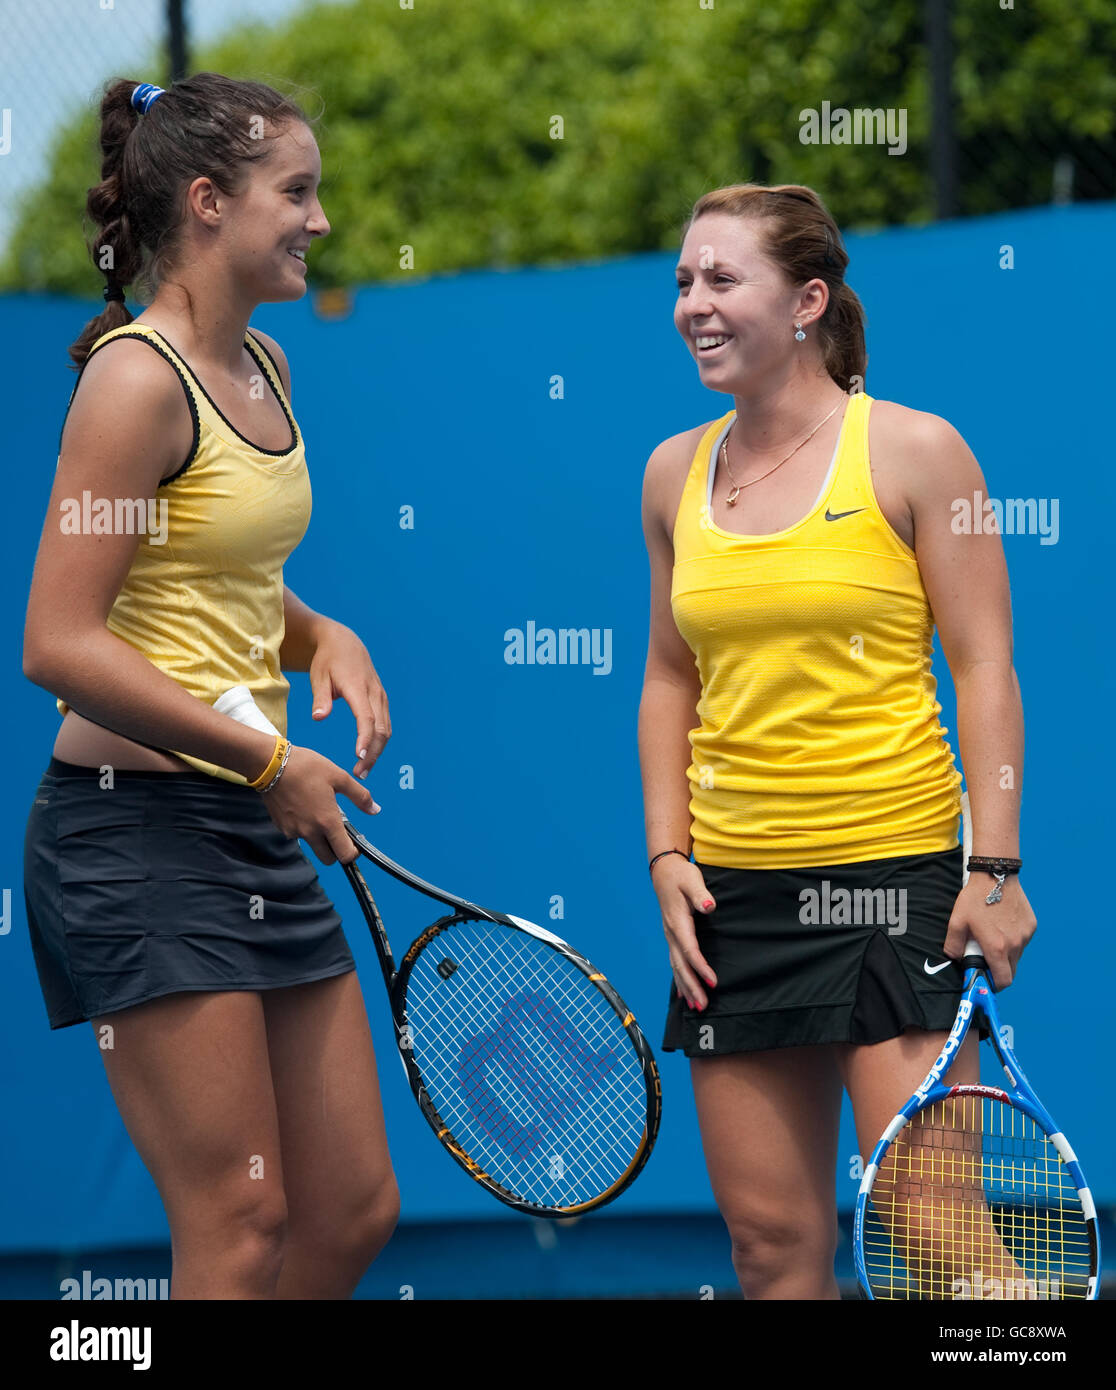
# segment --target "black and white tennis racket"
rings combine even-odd
[[[345,826],[360,854],[399,881],[453,909],[417,936],[396,968],[383,921],[357,860],[343,866],[371,931],[388,992],[399,1051],[410,1088],[432,1130],[455,1160],[486,1190],[510,1207],[539,1217],[565,1217],[599,1208],[623,1192],[643,1169],[656,1139],[661,1113],[661,1085],[653,1055],[632,1014],[603,975],[565,941],[528,921],[484,908],[428,884],[381,853],[345,819]]]
[[[854,1222],[854,1258],[862,1293],[871,1300],[1090,1300],[1098,1298],[1099,1242],[1095,1205],[1075,1152],[1031,1087],[1001,1029],[991,975],[975,941],[964,952],[966,971],[956,1022],[928,1075],[889,1124],[871,1156],[859,1189]],[[973,1020],[982,1013],[990,1029],[989,1040],[1011,1089],[971,1084],[951,1085],[947,1075]],[[967,865],[972,845],[967,793],[962,798],[964,860]]]

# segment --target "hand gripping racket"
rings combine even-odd
[[[940,1055],[923,1081],[888,1126],[872,1154],[859,1188],[854,1221],[854,1258],[862,1295],[873,1300],[1031,1299],[1046,1300],[1097,1299],[1100,1245],[1094,1203],[1076,1154],[1035,1093],[1001,1031],[991,974],[977,944],[971,940],[964,953],[966,972],[956,1020]],[[987,1020],[992,1048],[1007,1077],[1008,1088],[948,1084],[947,1073],[978,1012]],[[966,865],[972,846],[967,792],[963,797],[963,852]]]
[[[430,885],[379,852],[341,813],[345,828],[359,852],[402,883],[454,909],[426,929],[408,949],[397,971],[378,907],[356,862],[343,866],[372,933],[388,993],[399,1049],[407,1080],[425,1118],[452,1157],[490,1193],[513,1208],[536,1216],[557,1218],[586,1212],[609,1203],[634,1181],[646,1163],[657,1136],[661,1112],[661,1085],[653,1055],[633,1016],[603,975],[565,941],[528,921],[486,909]],[[213,707],[244,724],[278,734],[242,685],[223,692]]]
[[[602,974],[565,941],[526,920],[483,908],[426,883],[381,853],[345,819],[345,828],[361,854],[402,883],[454,909],[419,934],[396,969],[383,921],[357,861],[343,866],[370,928],[388,992],[399,1051],[410,1088],[426,1120],[449,1153],[484,1189],[514,1209],[540,1217],[564,1217],[600,1208],[628,1187],[646,1164],[657,1134],[661,1110],[661,1086],[653,1055],[632,1014]]]

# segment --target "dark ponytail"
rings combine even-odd
[[[196,177],[207,176],[228,197],[242,191],[250,163],[269,157],[272,138],[293,122],[314,123],[294,100],[264,84],[231,79],[207,71],[173,84],[154,100],[142,116],[131,104],[138,81],[118,78],[105,85],[100,111],[101,182],[87,191],[86,212],[94,229],[88,245],[93,263],[106,278],[105,291],[115,293],[135,284],[140,300],[150,300],[177,256],[185,190]],[[90,321],[68,351],[75,371],[81,369],[94,342],[106,333],[134,319],[122,300],[114,298]]]
[[[106,290],[120,288],[136,280],[140,267],[140,250],[134,239],[123,197],[122,167],[125,147],[141,116],[131,105],[131,93],[139,83],[121,80],[110,86],[104,96],[100,110],[101,182],[87,191],[86,213],[98,230],[90,251],[95,264],[106,278]],[[68,350],[75,370],[80,370],[93,343],[105,333],[132,321],[133,316],[122,300],[108,300],[102,312],[88,323],[79,338]]]

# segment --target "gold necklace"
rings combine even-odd
[[[726,498],[729,507],[736,505],[740,491],[745,487],[750,486],[768,476],[784,463],[807,442],[811,439],[836,411],[838,407],[836,404],[826,417],[783,459],[765,474],[742,484],[737,482],[728,463],[727,448],[727,434],[722,444],[721,451],[726,471],[733,485],[732,489]]]

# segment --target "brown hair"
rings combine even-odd
[[[826,371],[843,390],[849,390],[855,377],[862,390],[867,360],[864,332],[865,316],[860,299],[842,278],[849,261],[836,224],[820,197],[810,188],[800,185],[778,185],[740,184],[712,190],[697,200],[683,232],[683,238],[695,220],[704,213],[723,212],[765,223],[763,249],[792,285],[800,285],[814,278],[824,279],[830,291],[826,311],[816,322]]]
[[[269,157],[272,138],[293,122],[314,124],[295,101],[263,83],[234,80],[213,72],[201,72],[171,85],[141,115],[130,103],[137,81],[116,78],[105,85],[100,110],[101,182],[88,190],[86,211],[95,229],[88,246],[94,263],[112,288],[136,284],[141,298],[149,299],[178,254],[186,188],[196,177],[207,176],[228,197],[243,191],[250,163]],[[94,342],[107,332],[134,319],[121,300],[109,300],[69,349],[75,371],[82,367]]]

